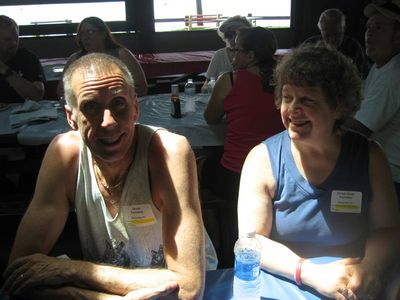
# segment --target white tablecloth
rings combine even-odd
[[[139,98],[139,116],[138,123],[166,128],[172,132],[184,135],[188,140],[193,148],[209,146],[220,146],[224,144],[225,130],[225,124],[212,125],[208,125],[204,119],[203,114],[209,95],[199,94],[192,96],[196,102],[196,112],[185,114],[184,109],[185,97],[182,95],[182,103],[181,107],[183,114],[182,118],[178,119],[173,118],[170,114],[170,94],[161,94],[159,95],[150,95]],[[59,106],[57,119],[35,124],[24,125],[20,128],[12,129],[9,124],[9,119],[11,108],[4,111],[0,111],[0,139],[2,134],[10,134],[17,133],[18,142],[22,145],[37,145],[48,144],[58,134],[70,130],[64,111]],[[45,108],[49,105],[55,105],[56,102],[43,101],[42,107]]]
[[[209,95],[205,94],[197,94],[193,97],[196,103],[196,111],[192,113],[184,113],[185,100],[185,96],[181,96],[181,109],[183,116],[178,119],[171,117],[171,109],[170,94],[160,94],[158,95],[150,95],[139,98],[139,116],[138,123],[139,123],[166,128],[172,132],[185,136],[188,140],[193,148],[208,146],[220,146],[224,144],[225,134],[225,124],[223,123],[215,125],[208,125],[204,119],[203,115]]]

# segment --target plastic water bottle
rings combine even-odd
[[[208,94],[212,94],[212,92],[214,88],[215,82],[216,82],[214,77],[210,77],[210,80],[207,85],[207,92]]]
[[[239,238],[235,244],[234,250],[235,256],[234,276],[233,291],[233,295],[234,299],[249,300],[260,299],[261,278],[260,271],[260,266],[261,246],[257,239],[254,231],[243,235],[245,236]]]
[[[190,96],[195,95],[195,86],[193,82],[193,81],[194,80],[189,78],[185,84],[184,89],[185,96],[186,95]]]
[[[185,105],[184,109],[185,113],[189,113],[194,112],[196,111],[195,94],[196,93],[195,88],[195,86],[192,79],[188,79],[184,87],[185,101]]]

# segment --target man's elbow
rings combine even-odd
[[[204,285],[202,284],[194,284],[193,286],[184,288],[180,288],[180,289],[178,297],[179,299],[192,300],[199,300],[203,299],[204,289]]]

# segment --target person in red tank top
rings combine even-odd
[[[208,105],[204,113],[205,120],[210,124],[226,121],[227,125],[226,137],[223,151],[208,158],[203,162],[200,172],[200,187],[211,191],[212,193],[228,202],[232,212],[226,215],[229,220],[228,233],[223,235],[228,239],[224,243],[226,247],[232,248],[237,237],[237,216],[236,209],[238,190],[241,171],[244,161],[249,151],[260,142],[284,129],[279,112],[275,105],[271,82],[275,61],[274,57],[277,47],[277,42],[275,36],[270,30],[260,27],[240,28],[237,32],[234,51],[233,66],[236,71],[223,74],[216,83]],[[230,267],[233,263],[233,250],[220,256],[220,267]]]

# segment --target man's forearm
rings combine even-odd
[[[76,261],[71,269],[70,278],[77,286],[82,286],[102,292],[118,295],[125,295],[130,291],[142,288],[149,288],[156,287],[169,282],[176,282],[175,274],[167,269],[129,269],[112,266],[95,264],[87,262],[80,262]]]
[[[46,288],[42,288],[29,292],[21,297],[31,300],[52,300],[56,299],[61,300],[75,300],[73,299],[82,300],[106,300],[120,299],[119,300],[123,297],[117,295],[113,295],[86,289],[73,286],[64,286],[62,287]]]
[[[13,74],[5,78],[13,89],[18,93],[18,95],[25,99],[29,99],[38,101],[42,99],[44,94],[44,87],[43,83],[39,82],[31,82],[23,78],[14,72]]]

